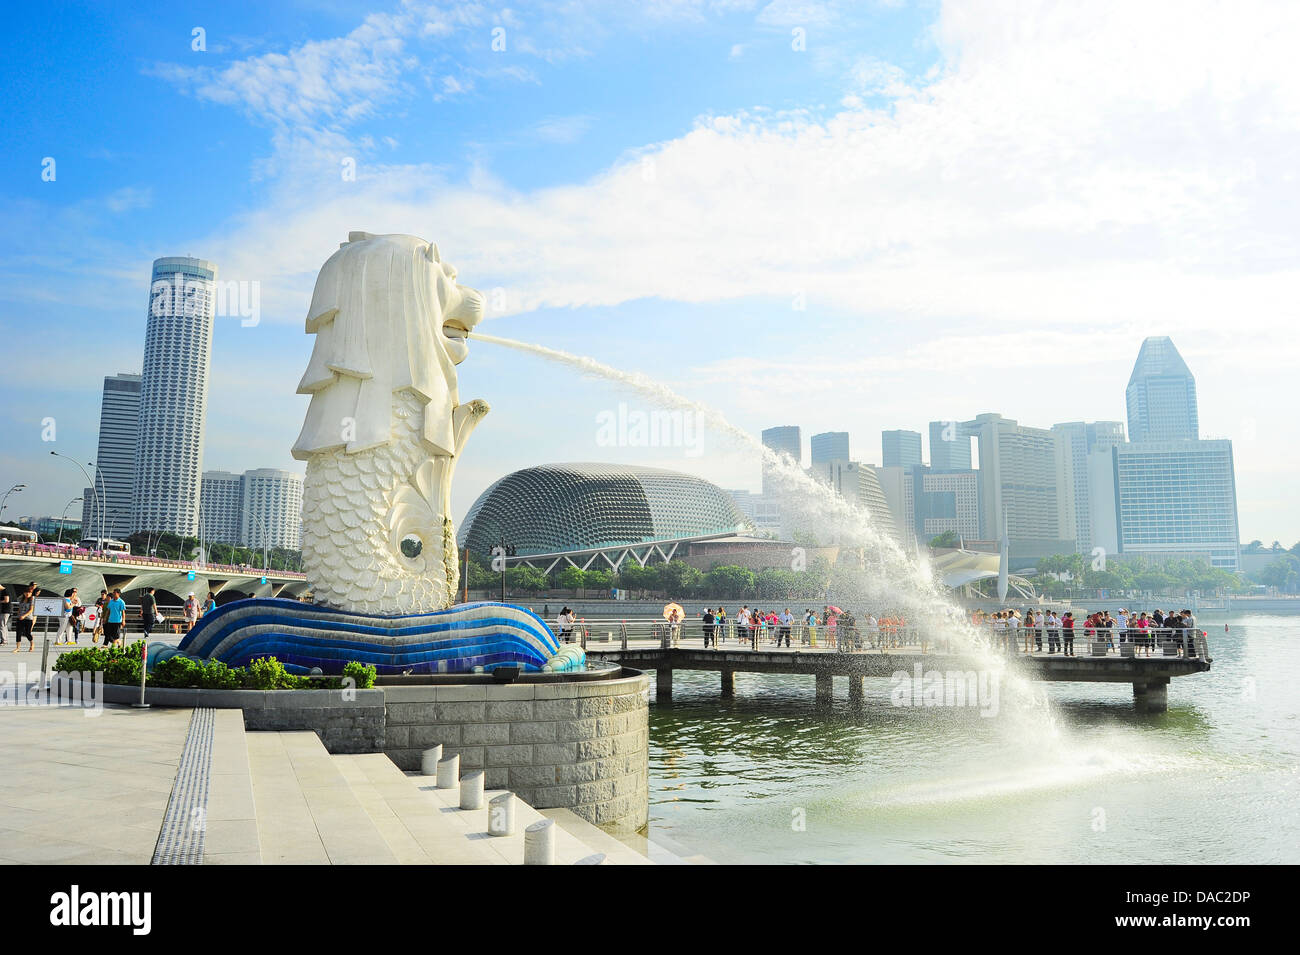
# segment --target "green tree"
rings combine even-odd
[[[756,581],[754,572],[744,567],[733,565],[721,565],[713,568],[706,574],[702,586],[703,591],[711,596],[738,599],[753,598],[756,594]]]
[[[949,530],[932,538],[929,543],[929,547],[933,549],[948,549],[960,547],[960,535],[955,531]]]
[[[578,590],[585,586],[585,574],[583,570],[575,566],[570,565],[565,567],[556,574],[556,581],[559,588]]]

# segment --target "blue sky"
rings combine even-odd
[[[0,388],[0,479],[31,485],[5,514],[58,513],[84,482],[41,441],[41,420],[55,418],[58,450],[93,459],[102,375],[139,369],[151,259],[185,253],[216,260],[224,278],[259,283],[262,310],[256,327],[217,319],[205,469],[294,466],[288,454],[306,405],[293,391],[311,348],[301,328],[315,271],[350,230],[410,232],[437,242],[465,283],[496,294],[486,331],[580,353],[654,375],[753,431],[779,423],[852,432],[855,456],[879,462],[879,431],[995,410],[1033,425],[1124,417],[1123,389],[1143,336],[1169,333],[1197,376],[1204,434],[1235,439],[1242,539],[1300,539],[1293,387],[1300,94],[1289,54],[1300,34],[1294,8],[1173,4],[700,2],[570,3],[512,4],[341,3],[116,5],[16,7],[5,35],[0,170],[0,330],[9,346]],[[731,487],[758,487],[757,462],[709,438],[700,458],[681,448],[606,448],[597,444],[597,415],[635,397],[481,342],[461,369],[461,394],[494,406],[460,466],[454,500],[459,514],[501,473],[544,461],[611,460],[683,468]],[[55,159],[56,180],[41,181],[44,158]]]

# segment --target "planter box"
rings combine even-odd
[[[1133,658],[1135,655],[1135,644],[1128,642],[1124,642],[1119,645],[1119,652],[1121,657]]]
[[[1105,656],[1107,653],[1108,644],[1104,641],[1099,642],[1094,642],[1090,644],[1090,652],[1092,656]]]

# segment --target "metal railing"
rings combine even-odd
[[[658,619],[586,620],[575,624],[572,638],[590,650],[682,647],[744,650],[820,652],[861,652],[960,653],[961,642],[948,635],[935,635],[920,627],[887,625],[811,626],[800,623],[742,627],[730,620],[723,624],[708,625],[693,619],[674,624]],[[1097,657],[1188,657],[1210,660],[1207,631],[1196,629],[1096,630],[1080,627],[1074,629],[1021,627],[1011,631],[982,626],[977,628],[984,643],[995,650],[1023,655],[1065,655]]]
[[[250,565],[228,565],[209,562],[202,564],[192,561],[106,551],[89,550],[80,547],[9,542],[0,546],[0,554],[64,560],[71,560],[185,570],[198,570],[210,572],[232,573],[247,576],[271,575],[295,578],[306,578],[302,571],[254,567]]]

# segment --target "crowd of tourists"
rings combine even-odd
[[[988,613],[976,610],[972,616],[972,624],[989,629],[992,647],[1009,652],[1043,652],[1046,643],[1046,652],[1075,656],[1075,638],[1088,645],[1105,642],[1107,649],[1135,655],[1151,656],[1157,648],[1172,647],[1178,655],[1196,656],[1195,638],[1198,633],[1195,618],[1190,610],[1139,612],[1120,608],[1114,616],[1108,611],[1097,611],[1080,616],[1071,611],[1062,612],[1030,608],[1023,611],[1009,609]]]
[[[788,606],[779,611],[743,605],[732,618],[724,607],[707,608],[701,616],[704,647],[717,647],[731,639],[756,651],[762,645],[791,648],[795,642],[804,647],[835,647],[842,650],[900,647],[906,620],[899,615],[876,616],[865,612],[861,620],[851,612],[832,606],[824,606],[821,613],[807,607],[797,615]]]
[[[66,589],[59,602],[54,646],[77,646],[83,633],[89,635],[91,644],[106,646],[120,645],[128,628],[128,608],[119,589],[103,590],[90,606],[83,603],[77,587]],[[16,601],[5,587],[0,586],[0,645],[6,644],[12,622],[16,653],[26,639],[28,652],[34,648],[33,632],[37,614],[37,600],[41,590],[34,582],[19,590]],[[167,622],[158,605],[155,587],[147,587],[141,595],[138,608],[140,632],[147,641],[155,628]],[[181,621],[186,633],[204,616],[217,608],[215,594],[211,591],[202,602],[190,591],[181,609]]]

